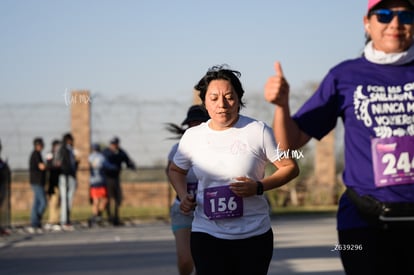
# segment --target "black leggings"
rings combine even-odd
[[[266,233],[246,239],[230,240],[216,238],[206,233],[196,232],[191,232],[191,251],[196,267],[197,275],[253,275],[266,275],[268,271],[269,265],[272,258],[273,250],[273,232],[270,228]]]
[[[341,245],[341,258],[345,271],[347,275],[378,275],[387,274],[410,275],[414,274],[414,260],[412,250],[414,243],[414,228],[404,228],[383,229],[379,228],[358,228],[360,229],[343,230],[338,232],[339,241]]]

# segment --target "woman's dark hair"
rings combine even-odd
[[[69,140],[73,141],[73,135],[72,137],[71,133],[66,133],[63,135],[63,139],[62,139],[64,144],[66,144]]]
[[[166,127],[166,130],[176,135],[175,136],[170,139],[180,139],[184,133],[186,129],[174,123],[165,123]]]
[[[34,146],[39,145],[44,145],[43,139],[40,137],[36,137],[35,139],[34,137],[33,144]]]
[[[52,147],[59,145],[60,145],[61,141],[57,139],[54,139],[52,142]]]
[[[176,135],[173,139],[178,139],[182,136],[188,127],[194,126],[200,123],[208,121],[210,118],[207,112],[203,106],[198,104],[193,104],[195,105],[190,106],[187,112],[187,115],[185,119],[181,124],[182,125],[187,125],[187,128],[184,128],[174,123],[166,123],[166,130]]]
[[[229,81],[234,90],[237,94],[240,105],[239,109],[245,106],[244,102],[241,100],[244,94],[244,90],[241,83],[239,79],[242,74],[238,71],[229,69],[227,64],[217,65],[209,68],[207,72],[199,82],[194,86],[195,90],[199,91],[199,95],[204,105],[205,102],[205,98],[208,87],[211,81],[216,80],[225,80]]]

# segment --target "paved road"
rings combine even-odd
[[[62,275],[85,274],[91,275],[122,274],[156,275],[161,274],[177,274],[175,263],[175,252],[174,239],[168,223],[163,221],[158,221],[150,223],[129,223],[121,227],[106,227],[89,229],[79,225],[74,232],[52,232],[41,234],[28,234],[19,229],[10,236],[0,238],[0,274],[58,274]],[[277,217],[272,222],[275,235],[275,248],[272,261],[270,266],[269,275],[281,275],[297,274],[316,275],[344,275],[338,252],[333,250],[337,241],[334,217],[320,216],[304,216],[300,217]]]

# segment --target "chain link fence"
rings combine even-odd
[[[141,100],[131,95],[126,95],[115,98],[109,98],[99,94],[92,94],[91,103],[91,132],[92,141],[106,146],[113,136],[118,136],[121,141],[121,145],[139,166],[149,167],[166,165],[166,160],[169,150],[176,140],[170,138],[174,136],[165,129],[165,124],[169,122],[179,124],[184,120],[187,110],[192,103],[192,94],[189,93],[188,101],[182,101],[172,98],[166,98],[162,100]],[[62,98],[62,102],[57,102],[22,104],[0,103],[0,136],[3,146],[2,157],[7,160],[12,170],[17,169],[28,169],[29,156],[33,148],[32,142],[34,138],[38,136],[43,138],[45,142],[45,155],[51,148],[51,144],[54,139],[61,139],[63,134],[70,131],[70,105]],[[240,112],[271,124],[274,108],[264,101],[261,94],[256,94],[246,98],[246,108]]]
[[[121,139],[121,145],[135,162],[140,169],[145,168],[148,172],[146,177],[153,178],[151,167],[157,171],[157,178],[163,176],[163,168],[167,163],[167,156],[171,147],[177,140],[171,139],[174,135],[168,132],[165,127],[168,122],[179,124],[184,120],[188,109],[192,102],[192,93],[189,92],[188,100],[181,100],[173,97],[160,100],[140,99],[133,95],[126,95],[110,98],[98,93],[92,93],[91,102],[91,132],[92,142],[96,142],[106,146],[112,137],[117,136]],[[70,131],[70,104],[62,98],[61,102],[49,102],[25,104],[11,103],[0,103],[0,139],[3,145],[1,155],[2,159],[7,161],[13,173],[12,177],[17,176],[17,171],[25,171],[27,178],[27,174],[30,154],[33,149],[32,140],[38,136],[44,138],[45,144],[44,156],[51,148],[51,144],[54,139],[61,139],[63,134]],[[274,107],[264,100],[262,92],[245,94],[246,108],[241,109],[241,114],[253,117],[272,126]],[[10,184],[2,186],[2,200],[0,221],[2,225],[7,225],[10,218],[10,200],[6,198],[10,195]],[[305,151],[305,158],[301,160],[302,172],[312,173],[313,159],[312,149]],[[292,94],[292,112],[296,111],[298,105],[310,94],[309,90],[303,94]],[[341,133],[335,137],[341,139]],[[136,175],[132,175],[135,181]]]

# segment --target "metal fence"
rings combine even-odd
[[[192,92],[188,92],[188,100],[181,100],[177,97],[149,100],[143,100],[133,95],[127,95],[110,98],[92,92],[91,105],[91,130],[92,142],[97,142],[104,145],[115,135],[121,139],[121,145],[136,163],[138,167],[161,167],[165,167],[168,153],[171,147],[177,140],[171,139],[172,135],[165,129],[165,124],[170,122],[180,124],[185,118],[188,108],[192,103]],[[0,156],[8,162],[12,171],[27,170],[30,154],[33,149],[32,141],[35,136],[43,137],[46,144],[45,155],[51,148],[51,144],[54,139],[61,139],[62,135],[70,130],[70,108],[62,97],[61,102],[40,102],[27,104],[11,103],[0,103],[0,138],[3,148]],[[273,118],[274,107],[264,101],[262,92],[248,93],[244,99],[247,107],[240,110],[242,114],[261,120],[271,125]],[[4,185],[4,198],[1,207],[1,224],[8,224],[10,219],[9,185]],[[293,104],[292,112],[311,93],[308,88],[303,94],[293,94]],[[313,164],[313,159],[308,154],[305,161]],[[341,133],[335,137],[341,139]]]
[[[146,167],[165,165],[168,152],[176,140],[171,139],[172,135],[165,130],[165,124],[170,122],[179,124],[184,120],[188,108],[192,103],[192,95],[190,91],[188,100],[180,100],[172,98],[166,98],[162,100],[142,100],[132,95],[120,96],[112,99],[92,92],[91,107],[91,130],[92,142],[97,142],[101,144],[107,144],[112,137],[116,135],[121,139],[121,145],[138,165]],[[38,103],[24,104],[0,103],[0,139],[3,145],[2,157],[8,161],[12,170],[19,169],[28,169],[28,160],[32,149],[32,139],[37,136],[43,137],[46,144],[44,153],[50,150],[53,139],[60,139],[64,133],[70,131],[70,109],[63,97],[61,102]],[[262,94],[257,93],[246,97],[247,107],[241,112],[271,124],[273,108],[263,100]]]

